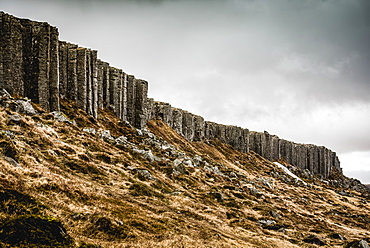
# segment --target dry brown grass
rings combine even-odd
[[[200,167],[188,168],[188,174],[172,175],[169,161],[150,162],[126,148],[117,147],[81,130],[86,127],[110,131],[115,137],[123,135],[142,149],[151,149],[155,155],[164,156],[159,150],[141,143],[145,137],[138,136],[135,130],[120,121],[109,111],[102,111],[98,121],[75,109],[71,102],[63,102],[63,110],[69,118],[76,120],[77,126],[56,122],[47,114],[31,117],[25,115],[20,124],[8,124],[7,119],[11,111],[0,109],[0,129],[13,131],[14,137],[1,134],[0,140],[4,146],[1,151],[3,156],[6,148],[22,167],[17,168],[0,158],[0,190],[14,190],[35,199],[36,203],[28,203],[39,209],[38,215],[53,216],[60,220],[77,245],[83,242],[108,247],[316,247],[301,241],[310,233],[326,239],[327,247],[342,247],[345,242],[328,237],[333,233],[339,233],[349,241],[369,237],[370,209],[369,202],[353,191],[354,197],[341,196],[320,182],[311,188],[297,186],[269,176],[270,170],[277,170],[272,163],[253,153],[244,154],[218,141],[190,143],[160,121],[151,121],[147,127],[156,135],[191,156],[200,155],[212,166],[218,166],[221,172],[225,174],[232,172],[239,174],[236,180],[206,170]],[[4,202],[13,207],[14,211],[0,210],[0,221],[23,214],[25,202]],[[285,227],[285,232],[264,229],[255,223],[260,219],[274,220]],[[129,166],[149,170],[158,180],[142,180]],[[256,179],[269,179],[275,188],[271,189]],[[253,195],[246,187],[256,187],[261,194]],[[222,193],[224,199],[218,201],[210,192]],[[281,217],[273,218],[270,211],[276,211]]]

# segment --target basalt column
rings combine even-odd
[[[87,50],[84,48],[79,47],[78,49],[77,47],[77,104],[78,108],[79,108],[85,111],[88,109],[86,109],[87,101],[86,103],[87,97],[87,83],[86,85],[87,77],[86,67],[87,55]]]
[[[35,103],[39,103],[41,107],[47,111],[59,111],[59,80],[58,37],[58,32],[57,28],[53,27],[46,23],[32,22],[23,21],[25,30],[24,35],[24,42],[25,48],[24,50],[28,58],[24,60],[25,83],[27,86],[24,91],[24,95],[28,97]]]
[[[135,122],[135,109],[136,87],[136,80],[134,76],[132,75],[127,75],[127,121],[132,124]]]
[[[194,116],[194,141],[202,141],[204,139],[205,133],[205,125],[204,118],[200,116]]]
[[[182,131],[184,136],[187,140],[192,141],[194,140],[194,133],[195,129],[194,124],[194,116],[193,114],[186,111],[184,111],[183,114],[183,119],[182,121],[183,127]]]
[[[151,120],[155,118],[154,107],[155,102],[153,98],[147,98],[147,101],[146,106],[147,104],[146,111],[146,120]]]
[[[50,110],[53,111],[60,111],[59,94],[59,55],[58,51],[59,45],[59,33],[57,28],[49,26],[50,30],[50,45],[49,43],[50,48],[49,53],[50,53],[49,70],[49,81],[50,103]]]
[[[92,79],[91,74],[92,76],[91,63],[91,50],[87,48],[86,53],[86,94],[86,112],[91,115],[92,115],[92,92]]]
[[[49,35],[50,31],[50,27],[45,23],[40,24],[34,27],[34,36],[37,42],[36,45],[36,50],[38,55],[38,61],[39,67],[37,91],[38,93],[38,102],[42,108],[49,112],[50,108],[50,104],[49,99],[50,99],[49,84],[49,69],[50,63],[49,51],[50,37]]]
[[[107,109],[110,105],[110,68],[109,63],[105,62],[102,62],[103,72],[103,101],[104,107],[107,107]]]
[[[0,39],[1,43],[1,50],[0,54],[1,58],[0,71],[0,87],[4,88],[11,94],[23,95],[24,86],[22,77],[23,73],[22,60],[23,56],[22,45],[22,27],[19,19],[13,17],[0,11],[1,15],[1,35]]]
[[[205,138],[209,140],[211,140],[215,139],[215,127],[216,123],[208,121],[206,121],[205,124]]]
[[[98,59],[97,62],[97,108],[99,109],[103,109],[104,105],[103,90],[103,79],[104,69],[104,65],[102,61]]]
[[[127,119],[127,74],[120,70],[121,80],[121,87],[120,94],[121,98],[120,109],[121,107],[120,118],[121,120],[126,121]]]
[[[78,94],[78,89],[77,84],[78,80],[77,71],[77,50],[78,46],[74,44],[69,44],[68,42],[67,47],[67,76],[67,90],[66,94],[67,98],[76,102],[79,100],[77,98]]]
[[[182,128],[183,130],[183,110],[175,108],[173,108],[172,113],[173,120],[172,125],[172,127],[178,134],[183,135]]]
[[[161,102],[154,102],[154,114],[155,118],[161,120],[169,126],[172,127],[172,113],[173,109],[170,104]]]
[[[90,64],[91,74],[90,72],[91,80],[91,86],[92,90],[91,95],[92,99],[91,97],[92,104],[91,102],[91,111],[92,109],[91,115],[95,118],[99,117],[98,116],[98,104],[99,98],[98,96],[99,92],[98,81],[98,69],[97,52],[98,51],[95,50],[91,51],[90,60]]]
[[[59,88],[60,96],[65,97],[67,96],[67,82],[68,76],[67,78],[68,64],[68,43],[63,41],[59,41]]]
[[[110,107],[113,108],[115,112],[117,117],[123,120],[125,120],[126,116],[125,117],[126,86],[127,85],[126,78],[126,74],[123,73],[122,70],[112,67],[110,67],[109,72],[109,97]]]
[[[23,52],[22,50],[23,74],[23,82],[25,86],[24,89],[23,95],[28,97],[36,102],[38,100],[38,96],[37,91],[38,87],[36,82],[38,81],[38,72],[39,72],[37,60],[38,58],[35,47],[37,44],[33,37],[33,33],[35,22],[28,20],[21,20],[22,26],[23,27],[22,34],[23,38],[22,42]],[[30,89],[34,89],[33,91]]]
[[[134,117],[135,117],[133,125],[136,127],[141,129],[145,127],[147,119],[146,118],[146,108],[148,89],[148,85],[147,81],[141,80],[137,80],[136,83],[135,96],[136,94],[135,101],[135,113]]]
[[[97,60],[97,51],[92,51],[94,50],[87,49],[86,52],[86,112],[92,116],[96,118],[97,116],[97,64],[96,66]]]
[[[249,149],[248,150],[249,140],[249,130],[247,129],[243,129],[239,127],[235,126],[226,126],[225,128],[226,143],[232,146],[238,150],[243,152],[247,152]]]

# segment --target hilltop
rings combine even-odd
[[[281,167],[253,152],[244,153],[218,140],[190,142],[160,120],[149,121],[146,128],[136,129],[127,122],[121,120],[109,109],[99,110],[98,118],[93,118],[82,110],[77,109],[74,102],[65,99],[61,101],[61,112],[47,112],[37,105],[21,99],[14,99],[3,93],[1,100],[0,117],[1,152],[0,165],[0,240],[2,247],[318,247],[365,247],[369,240],[370,220],[369,191],[356,180],[348,179],[338,172],[324,180],[311,174],[308,170],[300,170],[284,161],[278,161]],[[286,172],[286,167],[299,178],[293,177]]]

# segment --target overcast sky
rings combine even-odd
[[[338,153],[345,175],[358,178],[365,183],[370,183],[370,0],[205,0],[132,0],[128,1],[110,0],[53,0],[0,0],[0,10],[16,16],[47,22],[59,28],[60,39],[98,50],[100,58],[114,66],[149,82],[149,96],[202,116],[207,120],[225,124],[236,125],[256,131],[266,131],[288,140],[325,146]]]

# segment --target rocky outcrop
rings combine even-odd
[[[137,79],[133,76],[127,74],[120,69],[111,66],[107,63],[98,59],[97,51],[66,42],[58,40],[58,29],[48,24],[19,18],[0,12],[0,41],[1,45],[0,56],[0,87],[6,89],[10,94],[27,97],[47,111],[59,111],[59,98],[63,97],[75,101],[77,106],[96,118],[98,114],[98,110],[107,107],[112,108],[120,119],[127,120],[136,127],[140,128],[144,127],[148,117],[146,108],[147,100],[148,85],[146,81]]]
[[[59,95],[58,36],[59,34],[57,28],[51,26],[47,23],[36,22],[24,19],[20,19],[4,13],[0,11],[0,35],[1,39],[0,64],[0,87],[4,88],[12,95],[26,96],[34,102],[38,103],[46,110],[59,110]]]
[[[97,118],[100,109],[109,108],[113,110],[118,118],[128,122],[136,128],[143,129],[148,120],[160,119],[189,141],[200,141],[217,139],[243,152],[253,151],[265,158],[272,161],[282,159],[301,169],[306,169],[315,174],[328,178],[334,168],[341,172],[339,161],[335,152],[321,146],[294,143],[280,138],[267,132],[262,133],[235,126],[224,125],[207,121],[202,117],[181,109],[175,108],[167,103],[157,102],[147,97],[148,91],[148,83],[124,72],[99,59],[96,51],[63,41],[58,41],[58,29],[46,23],[37,22],[19,18],[0,12],[0,88],[6,89],[11,95],[27,97],[47,111],[59,111],[59,98],[65,98],[76,102],[77,106],[95,118]]]
[[[307,169],[314,174],[321,175],[325,178],[329,176],[334,167],[341,172],[340,163],[336,154],[336,153],[322,146],[318,146],[310,144],[300,144],[282,139],[275,135],[271,135],[265,131],[264,133],[256,132],[250,132],[250,149],[257,153],[263,157],[272,161],[282,159],[289,163],[294,165],[301,169]]]

